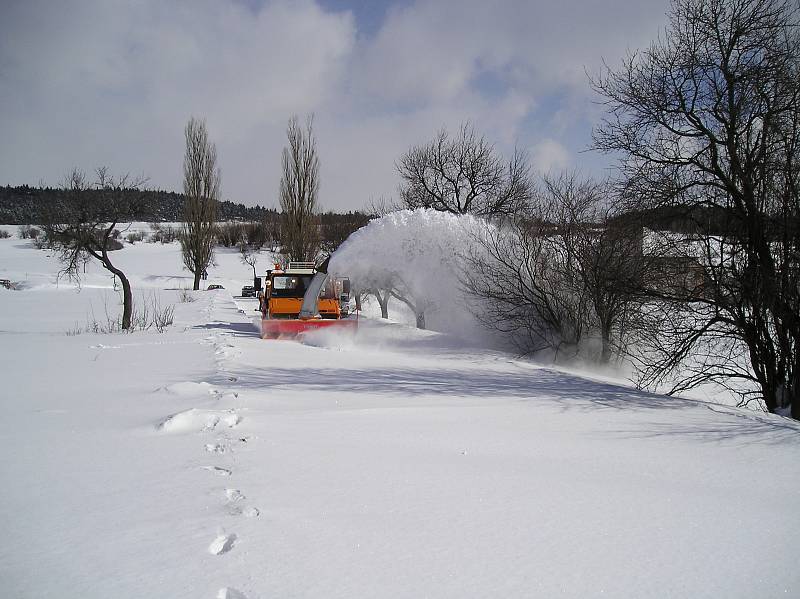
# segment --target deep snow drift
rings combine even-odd
[[[319,335],[302,343],[261,341],[252,319],[254,302],[230,297],[253,273],[223,252],[207,283],[222,282],[226,290],[194,293],[195,302],[178,303],[182,274],[178,246],[129,246],[119,253],[137,284],[176,304],[175,323],[164,333],[65,335],[87,313],[90,304],[116,306],[110,279],[90,266],[84,289],[54,284],[55,263],[17,239],[0,240],[0,277],[35,283],[20,291],[0,290],[0,353],[3,417],[0,428],[4,544],[0,550],[1,596],[77,598],[324,597],[788,597],[800,595],[795,556],[800,545],[800,516],[795,506],[800,480],[800,427],[791,420],[750,411],[647,394],[519,361],[503,353],[467,348],[453,337],[363,318],[355,338]]]

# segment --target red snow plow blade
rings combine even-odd
[[[262,319],[261,324],[261,335],[262,339],[294,338],[301,334],[312,331],[319,330],[326,328],[336,328],[356,332],[358,321],[354,319],[305,319],[304,320],[296,319]]]

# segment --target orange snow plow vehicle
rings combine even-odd
[[[293,337],[303,333],[328,327],[336,327],[354,331],[357,327],[357,313],[355,319],[349,314],[350,286],[349,278],[343,277],[329,277],[327,270],[329,259],[327,259],[318,267],[312,262],[290,262],[286,268],[276,264],[274,270],[267,271],[264,293],[261,302],[262,319],[261,324],[261,336],[265,339],[273,339]]]

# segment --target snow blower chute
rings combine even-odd
[[[327,276],[329,257],[318,267],[312,262],[291,262],[285,269],[276,264],[276,269],[267,272],[266,282],[262,308],[262,338],[267,339],[294,337],[305,332],[326,328],[336,327],[354,331],[357,326],[357,319],[349,318],[350,283],[348,278]]]

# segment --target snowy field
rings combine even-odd
[[[91,264],[81,289],[55,278],[56,262],[21,239],[0,239],[0,277],[20,282],[20,291],[0,290],[0,312],[2,525],[5,540],[0,547],[1,598],[85,598],[453,597],[799,597],[800,587],[796,558],[800,545],[800,426],[793,421],[753,411],[641,393],[622,386],[546,368],[401,324],[365,318],[353,339],[324,335],[301,342],[260,340],[251,301],[234,297],[253,274],[234,252],[221,252],[206,284],[221,283],[225,290],[193,293],[194,302],[180,303],[180,290],[192,283],[180,263],[178,246],[138,243],[112,255],[131,277],[135,297],[158,297],[162,305],[175,304],[175,323],[164,332],[66,335],[107,311],[120,310],[111,279]]]

